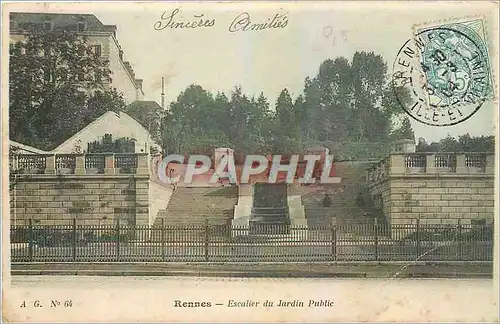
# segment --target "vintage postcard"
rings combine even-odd
[[[319,322],[437,321],[498,322],[498,79],[499,3],[494,1],[430,2],[250,2],[2,2],[2,319],[7,322]]]

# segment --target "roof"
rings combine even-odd
[[[104,25],[94,14],[82,14],[60,13],[38,13],[16,12],[12,12],[10,15],[10,31],[25,31],[34,28],[43,30],[45,22],[49,21],[53,23],[53,30],[59,30],[78,31],[78,22],[86,22],[86,31],[93,32],[116,32],[116,25]]]
[[[48,154],[49,152],[38,149],[21,143],[16,142],[12,140],[9,140],[9,144],[11,147],[15,147],[21,149],[21,150],[36,154]]]
[[[110,116],[116,116],[123,117],[121,116],[127,117],[133,122],[141,129],[145,132],[149,133],[147,129],[142,126],[139,122],[132,117],[127,114],[123,112],[121,112],[117,113],[112,111],[108,111],[93,121],[75,134],[68,139],[63,142],[53,149],[52,152],[57,151],[60,147],[64,146],[67,142],[71,142],[76,139],[79,138],[82,133],[89,131],[96,127],[103,121]],[[159,146],[156,142],[155,144],[159,147]]]
[[[136,100],[128,105],[128,108],[136,108],[155,109],[159,109],[163,110],[163,108],[155,101],[150,101]]]

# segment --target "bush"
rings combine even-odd
[[[68,231],[55,230],[51,229],[33,229],[33,241],[35,245],[47,247],[59,246],[72,245],[73,241],[72,233]]]
[[[475,227],[468,231],[462,234],[462,239],[465,241],[472,241],[470,242],[479,241],[488,241],[493,242],[494,236],[494,229],[492,225],[487,225],[485,226],[481,226]]]
[[[414,232],[405,237],[403,240],[408,241],[454,241],[458,240],[458,230],[451,228],[447,229],[425,230],[421,230],[418,232]]]
[[[74,244],[73,232],[69,230],[40,229],[36,228],[33,231],[32,236],[33,244],[40,246],[50,247],[55,246],[66,246]],[[11,243],[29,243],[30,237],[30,232],[29,228],[20,228],[11,230]],[[82,233],[77,230],[76,244],[81,245],[95,240],[95,234],[89,231]]]
[[[494,231],[492,226],[488,225],[489,226],[481,226],[475,227],[469,230],[463,228],[460,234],[457,227],[443,228],[432,230],[422,230],[418,232],[414,232],[405,237],[402,241],[461,241],[466,242],[489,241],[493,241]]]
[[[10,242],[13,243],[25,243],[29,242],[29,229],[27,228],[14,228],[16,229],[11,229],[10,234]]]
[[[123,242],[128,242],[134,237],[133,233],[120,233],[119,237],[118,238],[115,231],[111,231],[109,232],[103,233],[103,234],[99,236],[97,240],[103,242],[118,242],[116,241]]]

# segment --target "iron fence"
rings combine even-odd
[[[352,224],[310,227],[299,227],[284,225],[257,225],[264,228],[257,231],[250,231],[248,227],[239,227],[227,225],[184,226],[123,226],[119,222],[115,225],[77,225],[75,219],[72,224],[60,226],[34,225],[16,226],[11,228],[11,262],[232,262],[242,261],[265,262],[338,261],[493,261],[493,225],[434,225],[421,223],[389,226],[376,223],[370,224]]]

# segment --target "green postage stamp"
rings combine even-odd
[[[401,91],[395,91],[401,104],[410,116],[426,124],[438,126],[450,126],[465,121],[480,109],[484,102],[494,98],[493,79],[488,47],[486,30],[483,19],[478,18],[469,20],[448,23],[431,26],[418,26],[414,28],[414,38],[406,43],[401,49],[395,63],[407,60],[411,57],[412,61],[407,64],[395,64],[395,76],[396,86],[406,86],[414,99],[405,104]],[[411,82],[404,76],[411,75]]]

